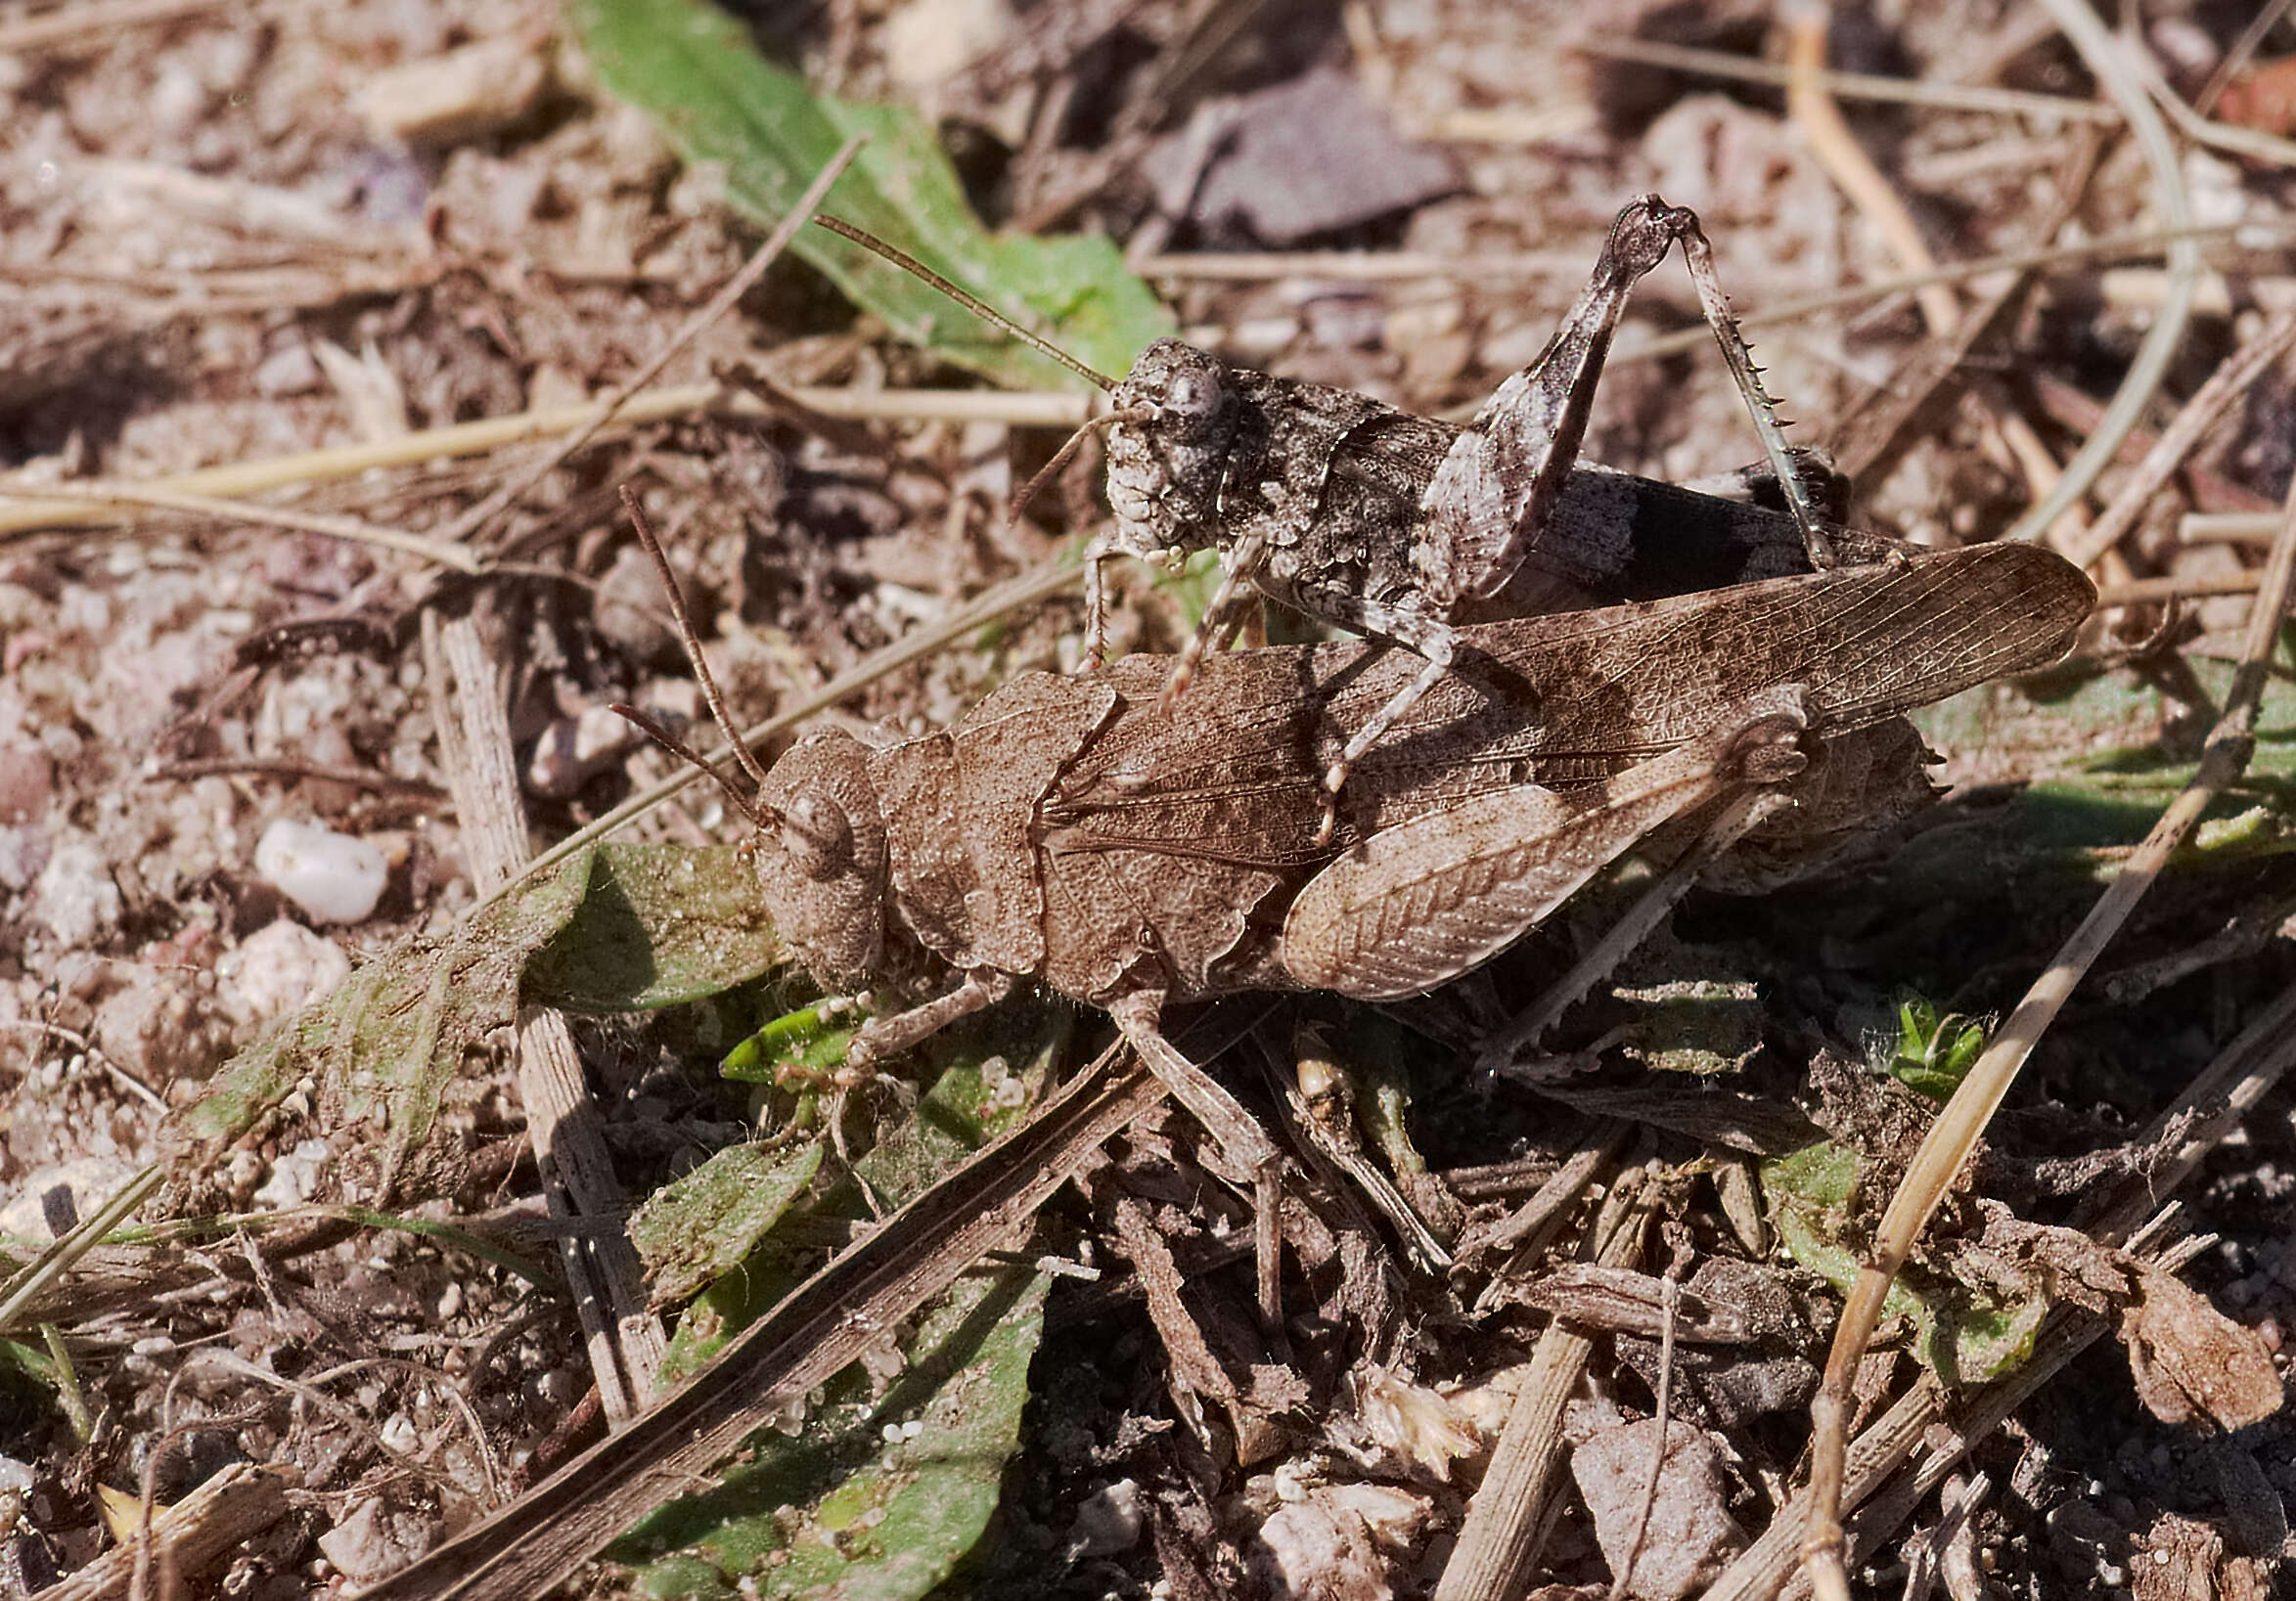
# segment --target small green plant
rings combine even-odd
[[[1915,996],[1899,1002],[1899,1033],[1891,1059],[1885,1065],[1887,1072],[1905,1086],[1940,1102],[1950,1097],[1981,1053],[1988,1038],[1985,1024],[1955,1013],[1940,1014],[1928,1000]]]

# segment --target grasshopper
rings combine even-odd
[[[1619,212],[1588,285],[1540,357],[1505,382],[1465,428],[1412,415],[1359,393],[1238,369],[1177,338],[1154,340],[1120,383],[1094,373],[890,247],[830,217],[815,220],[901,264],[1108,391],[1107,490],[1116,522],[1086,551],[1086,667],[1099,665],[1105,632],[1102,564],[1120,554],[1167,562],[1199,548],[1221,551],[1225,575],[1167,682],[1167,701],[1187,689],[1208,649],[1234,636],[1245,585],[1312,616],[1404,646],[1422,658],[1419,670],[1367,716],[1326,769],[1325,787],[1335,798],[1351,769],[1453,665],[1461,645],[1460,619],[1500,594],[1528,562],[1579,583],[1596,602],[1713,586],[1712,552],[1698,573],[1671,571],[1695,530],[1645,533],[1634,514],[1662,486],[1576,467],[1597,383],[1630,289],[1679,243],[1712,329],[1746,401],[1791,523],[1793,554],[1781,560],[1773,529],[1761,548],[1772,568],[1739,564],[1733,579],[1833,565],[1837,553],[1714,275],[1710,248],[1693,212],[1647,194]],[[1513,598],[1505,610],[1557,603]]]
[[[1374,1001],[1424,992],[1466,973],[1528,932],[1607,864],[1660,827],[1821,778],[1829,746],[1917,705],[2061,656],[2094,599],[2089,580],[2058,557],[2025,546],[1984,546],[1622,606],[1463,628],[1458,656],[1511,692],[1494,697],[1457,676],[1437,678],[1365,759],[1327,840],[1325,774],[1354,726],[1418,676],[1407,659],[1361,643],[1219,653],[1202,664],[1198,717],[1165,710],[1166,659],[1139,656],[1075,676],[1021,673],[945,732],[873,744],[836,730],[801,739],[768,772],[735,739],[753,798],[642,717],[649,734],[715,775],[755,825],[750,847],[767,910],[805,966],[827,987],[926,995],[863,1026],[846,1058],[855,1075],[1031,979],[1104,1010],[1170,1090],[1255,1170],[1275,1154],[1231,1097],[1167,1041],[1160,1022],[1166,1005],[1250,990],[1322,989]],[[662,573],[706,699],[730,738],[732,726],[654,539],[632,501],[632,513]]]

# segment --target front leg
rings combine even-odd
[[[1266,558],[1266,538],[1257,534],[1246,534],[1225,554],[1223,574],[1194,632],[1186,644],[1161,694],[1159,708],[1168,714],[1177,698],[1186,691],[1208,650],[1226,647],[1243,619],[1244,587],[1255,580]]]
[[[1533,784],[1492,791],[1372,835],[1327,867],[1294,898],[1283,931],[1279,959],[1301,985],[1379,1001],[1423,993],[1480,966],[1551,915],[1597,873],[1659,826],[1746,788],[1781,783],[1805,765],[1796,741],[1812,721],[1805,690],[1789,685],[1752,696],[1711,733],[1618,774],[1592,795],[1561,794]]]
[[[1408,648],[1424,659],[1421,671],[1350,736],[1340,754],[1324,773],[1324,806],[1314,844],[1327,844],[1335,828],[1337,798],[1355,764],[1452,669],[1462,640],[1457,628],[1418,609],[1367,600],[1346,591],[1297,588],[1284,598],[1301,610]]]
[[[906,1010],[869,1020],[852,1040],[834,1085],[839,1089],[850,1089],[871,1081],[880,1060],[917,1045],[945,1027],[1007,997],[1013,979],[1001,971],[985,968],[968,971],[956,989]]]
[[[1082,560],[1085,614],[1081,670],[1095,671],[1103,664],[1106,646],[1106,604],[1104,563],[1127,553],[1111,534],[1103,533],[1087,545]]]

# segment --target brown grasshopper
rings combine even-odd
[[[1205,660],[1191,717],[1174,717],[1165,705],[1166,659],[1141,656],[1078,676],[1022,673],[943,733],[875,745],[835,731],[802,739],[767,773],[735,741],[756,796],[726,786],[756,825],[751,847],[767,910],[805,966],[828,987],[940,992],[864,1026],[847,1056],[856,1073],[1032,979],[1109,1012],[1144,1061],[1253,1169],[1274,1155],[1229,1096],[1163,1037],[1164,1006],[1239,991],[1315,988],[1376,1001],[1426,991],[1467,972],[1533,928],[1605,865],[1659,827],[1817,780],[1835,742],[1949,693],[2059,657],[2094,600],[2090,582],[2061,558],[2025,546],[1986,546],[1624,606],[1463,628],[1457,653],[1504,695],[1442,677],[1413,703],[1339,798],[1337,836],[1323,844],[1324,776],[1352,729],[1418,676],[1407,659],[1360,643],[1222,653]],[[686,625],[697,676],[728,735],[722,700]]]
[[[1423,659],[1419,671],[1368,715],[1326,770],[1327,790],[1336,796],[1350,769],[1450,668],[1461,645],[1460,623],[1531,565],[1578,586],[1582,603],[1676,593],[1834,563],[1832,543],[1713,273],[1710,249],[1693,213],[1648,195],[1620,211],[1587,287],[1540,357],[1505,382],[1465,428],[1403,412],[1355,391],[1299,382],[1238,368],[1176,338],[1154,340],[1120,383],[1094,373],[881,243],[830,217],[816,221],[895,260],[1109,391],[1107,487],[1116,525],[1086,551],[1086,666],[1098,665],[1104,642],[1103,561],[1120,554],[1167,561],[1199,548],[1221,551],[1225,575],[1167,683],[1167,698],[1184,691],[1207,649],[1233,636],[1245,585],[1315,617],[1403,645]],[[1651,525],[1636,514],[1663,486],[1576,467],[1597,383],[1629,291],[1680,243],[1705,314],[1744,396],[1790,520],[1790,555],[1780,551],[1775,527],[1724,577],[1693,527]],[[1508,615],[1569,602],[1515,595],[1500,610]]]

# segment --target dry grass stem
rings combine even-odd
[[[2296,346],[2296,309],[2273,316],[2254,336],[2222,362],[2160,434],[2125,484],[2077,546],[2060,542],[2060,553],[2077,565],[2088,566],[2119,543],[2136,524],[2148,504],[2231,405],[2250,392],[2259,378]]]
[[[69,0],[41,13],[14,18],[0,24],[0,54],[26,54],[65,44],[82,44],[124,29],[165,22],[224,8],[228,0]]]
[[[98,482],[44,485],[35,491],[0,490],[0,494],[22,501],[70,500],[103,507],[139,507],[279,528],[411,554],[470,575],[483,570],[479,558],[460,544],[372,524],[350,516],[279,508],[248,501],[181,491],[158,484]]]
[[[2164,227],[2174,235],[2167,247],[2169,282],[2161,305],[2122,381],[2094,430],[2067,465],[2056,487],[2022,514],[2003,537],[2034,540],[2052,528],[2063,512],[2078,504],[2113,458],[2160,386],[2187,328],[2200,275],[2199,248],[2188,233],[2194,219],[2180,154],[2147,94],[2127,69],[2125,54],[2085,0],[2042,0],[2045,7],[2125,116],[2151,176],[2155,208]]]
[[[1937,109],[2036,116],[2061,121],[2115,123],[2121,119],[2112,109],[2083,99],[1974,85],[1949,84],[1827,70],[1807,76],[1791,66],[1770,63],[1737,54],[1627,37],[1605,36],[1583,41],[1576,48],[1589,55],[1635,62],[1696,74],[1787,87],[1800,76],[1829,95],[1844,99],[1912,104]]]
[[[445,459],[480,455],[586,427],[608,413],[607,402],[583,402],[412,432],[396,438],[224,465],[115,487],[125,493],[214,497],[238,508],[238,498],[283,488],[355,477],[371,471],[424,466]],[[1090,402],[1082,395],[1046,392],[1011,394],[984,390],[866,390],[825,386],[792,386],[790,393],[807,408],[826,416],[854,421],[1000,422],[1015,425],[1069,429],[1087,420]],[[0,503],[0,539],[49,528],[107,525],[119,520],[111,510],[51,486],[0,479],[0,493],[16,504]],[[670,388],[635,396],[613,416],[613,426],[627,428],[701,414],[753,419],[772,415],[772,409],[755,397],[708,384]]]
[[[2042,268],[2122,255],[2164,252],[2177,239],[2197,242],[2229,239],[2236,230],[2226,225],[2195,226],[2176,234],[2157,229],[2132,231],[2065,244],[2004,252],[1943,265],[1927,271],[1893,275],[1819,294],[1784,299],[1741,314],[1738,322],[1746,329],[1794,324],[1820,312],[1841,309],[1921,289],[1930,285],[1963,283],[2001,272]],[[1611,356],[1611,363],[1654,359],[1706,344],[1711,337],[1703,329],[1688,328],[1624,344]],[[2156,306],[2166,293],[2165,288],[2145,302]]]
[[[509,882],[526,858],[528,829],[515,764],[505,699],[493,662],[475,622],[468,616],[443,620],[428,607],[422,617],[425,668],[432,691],[438,741],[475,883],[482,891]],[[630,1207],[606,1144],[603,1115],[590,1094],[570,1029],[562,1013],[537,1009],[520,1018],[517,1034],[517,1071],[521,1104],[553,1216],[587,1219],[621,1219]],[[561,1242],[563,1260],[583,1325],[590,1363],[608,1421],[623,1425],[649,1403],[666,1345],[666,1332],[650,1309],[643,1265],[624,1230],[567,1234]]]

